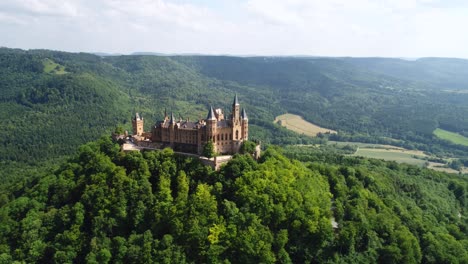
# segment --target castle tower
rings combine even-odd
[[[242,136],[243,140],[248,140],[248,118],[245,110],[243,107],[241,115],[241,126]]]
[[[144,120],[143,119],[137,112],[132,120],[133,135],[141,136],[143,133]]]
[[[242,139],[241,121],[240,116],[240,104],[239,104],[237,95],[236,93],[232,107],[232,138],[234,141],[238,141]]]
[[[169,123],[169,141],[172,149],[175,141],[175,124],[176,122],[172,111]]]
[[[236,92],[232,107],[232,118],[237,120],[238,118],[239,120],[240,114],[240,105],[238,101],[237,93]]]
[[[216,142],[215,144],[216,139],[215,136],[216,136],[217,120],[213,109],[210,105],[210,109],[207,116],[206,121],[206,137],[207,135],[206,141],[212,140],[214,145],[216,146]]]

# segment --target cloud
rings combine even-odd
[[[3,0],[0,3],[1,10],[5,10],[18,15],[28,15],[33,16],[37,15],[42,16],[75,16],[78,14],[77,5],[70,2],[57,0],[48,0],[44,1],[36,0]]]
[[[427,56],[458,56],[468,57],[468,52],[464,48],[468,42],[468,37],[460,32],[461,25],[468,25],[468,6],[461,1],[421,0],[326,0],[216,0],[211,1],[165,0],[22,0],[1,0],[0,5],[0,33],[3,37],[0,41],[0,46],[27,48],[46,48],[73,51],[99,51],[125,53],[136,51],[151,51],[171,53],[184,53],[285,55],[298,54],[333,56],[406,56],[410,57]]]

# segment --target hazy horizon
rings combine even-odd
[[[468,51],[465,47],[468,42],[468,36],[461,31],[462,26],[468,24],[468,2],[456,0],[449,1],[427,0],[386,0],[377,2],[366,0],[347,1],[343,0],[322,1],[314,0],[243,0],[239,1],[231,0],[137,0],[133,1],[113,0],[92,1],[88,0],[65,1],[51,0],[5,0],[0,3],[0,46],[24,49],[46,49],[73,52],[132,54],[136,53],[191,54],[240,56],[375,57],[413,59],[427,57],[458,58],[468,58]]]

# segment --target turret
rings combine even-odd
[[[232,137],[234,141],[240,141],[242,138],[242,131],[240,113],[240,105],[239,103],[237,93],[234,98],[233,104],[232,107]],[[237,150],[233,151],[237,153]],[[238,146],[238,144],[235,145]]]
[[[169,125],[172,127],[174,127],[175,123],[175,119],[172,111],[171,113],[171,117],[170,118]]]
[[[174,132],[175,125],[175,121],[174,116],[172,111],[169,123],[169,129],[173,130],[169,132],[169,142],[172,148],[173,146],[174,148],[175,136],[175,130]]]
[[[215,142],[215,138],[217,125],[217,120],[213,109],[211,105],[206,120],[206,133],[207,137],[206,141],[209,141],[210,139],[214,142]]]
[[[248,118],[245,110],[243,107],[241,117],[241,126],[242,136],[243,140],[248,140]]]
[[[232,107],[232,119],[234,120],[238,120],[240,116],[240,105],[238,101],[238,97],[236,92]]]
[[[242,120],[246,120],[247,122],[248,118],[245,110],[243,107],[241,117]]]
[[[142,117],[140,117],[139,113],[136,113],[133,119],[132,120],[133,135],[136,136],[141,136],[143,133],[144,121]]]

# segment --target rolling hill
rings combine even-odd
[[[101,57],[93,54],[35,50],[28,51],[0,48],[0,121],[3,126],[0,132],[0,161],[6,166],[14,161],[34,164],[73,153],[78,145],[108,133],[119,124],[130,130],[129,122],[132,113],[138,111],[148,120],[160,119],[165,108],[190,119],[204,118],[208,105],[215,105],[227,109],[234,93],[238,93],[252,120],[252,136],[266,143],[289,144],[318,142],[305,136],[300,136],[272,123],[276,116],[286,113],[299,114],[312,123],[338,131],[333,139],[385,143],[390,139],[398,139],[402,146],[438,153],[465,155],[467,148],[435,137],[432,132],[437,128],[468,135],[468,94],[458,91],[467,83],[464,76],[467,61],[455,59],[421,59],[414,61],[378,58],[304,58],[282,57],[176,56],[129,55]]]

